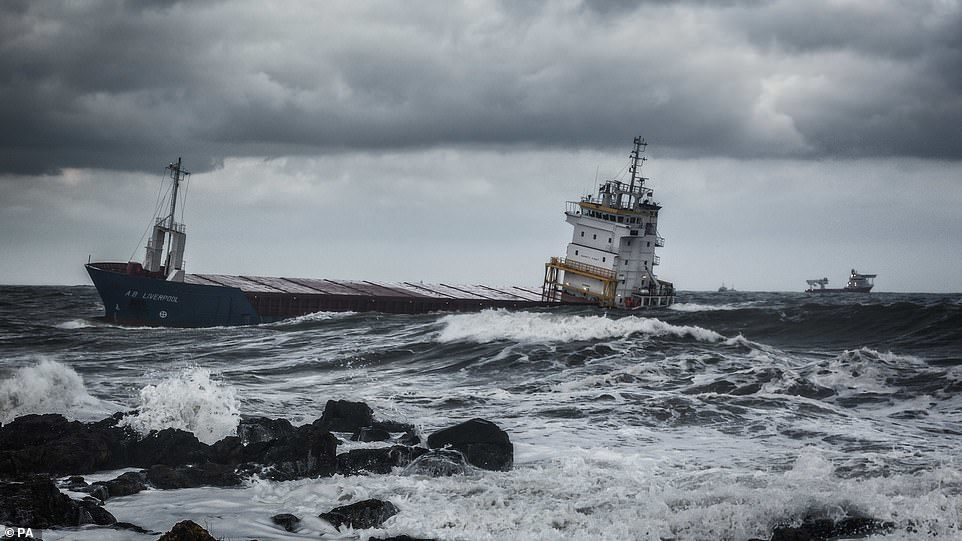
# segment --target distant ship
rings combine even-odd
[[[733,286],[729,288],[723,282],[721,286],[719,287],[717,291],[720,292],[735,292],[736,290]]]
[[[85,267],[104,304],[104,320],[119,324],[182,327],[228,326],[266,323],[322,311],[370,311],[411,314],[438,311],[473,311],[489,308],[519,309],[564,304],[596,304],[604,307],[632,309],[647,306],[667,306],[674,301],[674,285],[657,279],[651,269],[660,262],[653,249],[665,243],[657,233],[657,214],[661,207],[651,200],[652,193],[638,173],[640,147],[645,143],[637,137],[631,163],[631,183],[609,181],[601,185],[597,201],[589,196],[578,203],[570,203],[565,219],[575,227],[574,240],[569,244],[567,257],[549,259],[541,291],[537,287],[469,285],[441,283],[365,281],[185,273],[186,227],[175,220],[180,186],[189,176],[180,159],[166,168],[172,181],[168,213],[154,218],[143,262],[88,262]]]
[[[852,268],[847,285],[843,288],[828,288],[824,287],[830,282],[827,278],[823,278],[810,280],[805,280],[810,287],[804,292],[809,293],[869,293],[874,286],[873,280],[878,275],[874,274],[861,274]]]

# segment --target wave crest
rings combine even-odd
[[[145,435],[155,430],[174,428],[192,432],[201,442],[212,444],[227,436],[234,435],[240,419],[239,404],[234,388],[227,384],[212,379],[209,369],[194,367],[185,369],[156,384],[144,387],[140,393],[140,402],[137,413],[125,417],[118,425],[129,427],[141,434]]]
[[[436,336],[436,340],[443,343],[466,341],[485,343],[502,340],[522,342],[568,342],[622,337],[637,333],[655,336],[672,335],[713,342],[726,338],[716,332],[696,326],[683,326],[673,325],[654,318],[631,316],[615,319],[602,316],[564,316],[553,314],[518,312],[499,309],[470,314],[453,314],[441,318],[440,323],[444,326]]]
[[[119,409],[116,405],[95,398],[89,394],[81,376],[69,366],[44,358],[35,365],[18,368],[10,378],[0,381],[0,423],[7,423],[19,416],[30,414],[58,413],[73,419],[86,420],[103,417]]]

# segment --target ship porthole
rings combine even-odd
[[[168,314],[166,311],[162,310],[158,314],[160,318],[165,319],[167,318]]]

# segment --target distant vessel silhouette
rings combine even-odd
[[[804,291],[807,293],[869,293],[874,286],[873,279],[878,275],[874,274],[861,274],[852,268],[847,285],[843,288],[828,288],[824,287],[830,282],[827,278],[805,280],[810,287]]]

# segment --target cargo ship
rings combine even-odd
[[[104,304],[104,320],[115,324],[181,327],[229,326],[268,323],[317,312],[333,311],[376,312],[411,314],[441,311],[461,312],[495,308],[517,309],[572,304],[593,304],[608,308],[633,309],[652,306],[667,306],[675,300],[673,284],[658,280],[651,269],[660,262],[653,249],[664,245],[664,239],[657,234],[657,214],[661,207],[651,200],[653,195],[640,174],[643,141],[637,137],[631,157],[631,179],[629,183],[611,180],[600,185],[597,196],[587,196],[577,203],[569,203],[564,216],[575,229],[565,257],[553,257],[546,264],[542,287],[467,285],[400,281],[396,282],[185,273],[186,226],[175,220],[181,185],[190,175],[180,159],[166,168],[171,185],[169,207],[164,202],[165,215],[154,217],[143,262],[88,262],[85,267]]]
[[[814,279],[805,281],[810,287],[804,291],[807,293],[869,293],[874,286],[873,280],[878,276],[875,274],[862,274],[852,269],[847,283],[844,288],[826,288],[829,282],[827,278]]]

